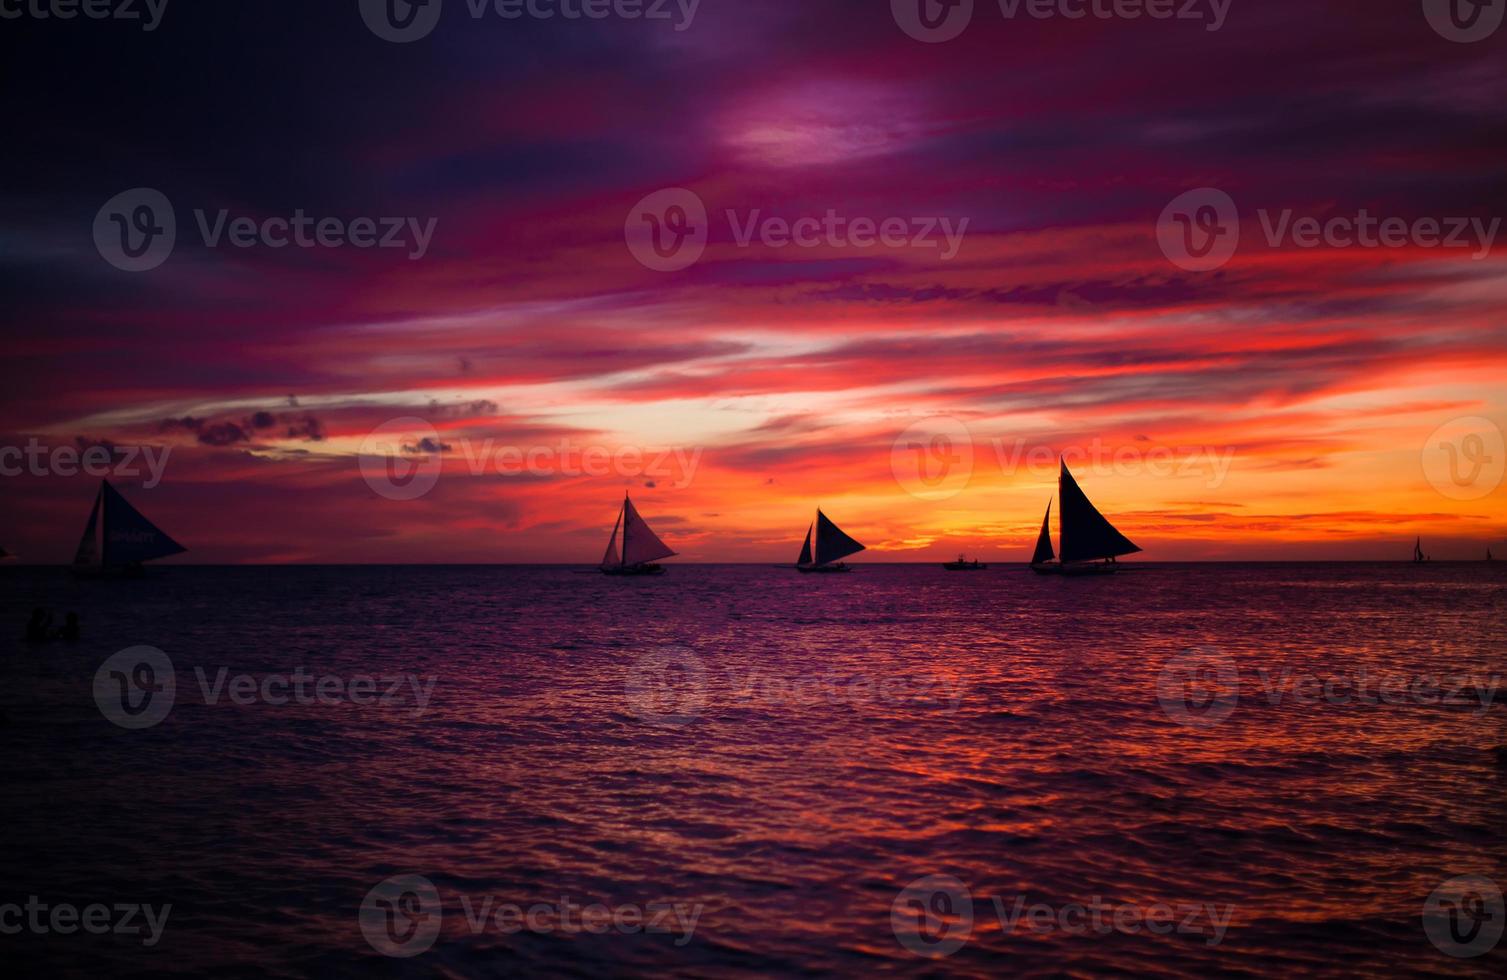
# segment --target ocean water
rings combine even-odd
[[[559,567],[163,568],[144,581],[76,582],[52,569],[2,568],[5,874],[0,881],[0,926],[20,924],[28,900],[49,908],[0,940],[11,966],[52,975],[379,976],[685,976],[1503,976],[1507,950],[1491,888],[1507,885],[1507,684],[1507,565],[1139,565],[1112,579],[1041,578],[1016,565],[958,574],[933,566],[862,566],[851,576],[806,576],[767,566],[675,566],[660,579],[614,579]],[[33,605],[82,615],[80,641],[29,646],[17,640]],[[101,932],[60,932],[51,912],[94,905]]]

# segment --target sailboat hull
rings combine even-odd
[[[613,576],[643,576],[660,575],[665,573],[665,567],[655,564],[645,564],[630,566],[606,567],[600,568],[603,574]]]
[[[146,572],[142,565],[138,564],[103,566],[70,566],[69,573],[72,577],[80,579],[107,579],[140,578],[145,576]]]
[[[1111,563],[1090,562],[1092,563],[1071,563],[1060,566],[1060,574],[1070,577],[1090,576],[1115,574],[1118,570],[1118,565]]]
[[[799,565],[795,566],[797,570],[802,573],[821,573],[825,574],[846,573],[853,571],[850,567],[841,563],[837,564],[819,565]]]
[[[1100,562],[1089,562],[1061,564],[1055,563],[1037,563],[1030,566],[1033,572],[1039,575],[1058,575],[1070,577],[1096,576],[1114,574],[1118,572],[1119,567],[1116,563]]]

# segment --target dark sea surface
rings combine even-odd
[[[616,579],[559,567],[162,567],[144,580],[76,583],[58,569],[2,568],[5,864],[0,903],[172,905],[156,945],[132,934],[0,934],[0,949],[17,975],[416,976],[1504,976],[1507,941],[1467,959],[1502,923],[1488,891],[1448,939],[1448,909],[1424,916],[1431,892],[1461,874],[1507,885],[1507,684],[1507,564],[1426,565],[1138,565],[1115,577],[1065,580],[1010,566],[953,574],[934,566],[863,565],[851,576],[808,576],[763,566],[674,566],[660,579]],[[82,640],[29,646],[17,640],[33,605],[82,614]],[[151,727],[122,728],[166,706],[162,674],[136,670],[142,644],[171,660],[172,708]],[[266,703],[298,669],[325,682],[326,703]],[[598,902],[618,921],[578,929],[582,908]],[[530,929],[496,910],[537,906]]]

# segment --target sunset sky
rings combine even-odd
[[[958,38],[925,44],[902,32],[887,2],[701,2],[683,31],[673,21],[480,19],[452,0],[431,36],[403,45],[380,40],[346,2],[171,4],[153,32],[114,22],[6,21],[7,153],[0,159],[5,350],[0,445],[170,447],[160,485],[143,475],[113,481],[199,562],[595,562],[625,491],[683,561],[792,561],[817,504],[882,561],[934,560],[960,552],[1024,562],[1055,484],[1055,452],[1103,452],[1111,463],[1070,460],[1084,490],[1152,560],[1404,558],[1419,534],[1436,558],[1507,556],[1507,489],[1499,482],[1507,398],[1507,29],[1470,45],[1441,38],[1415,3],[1234,0],[1224,23],[1008,17],[983,0]],[[427,250],[206,245],[193,213],[434,220]],[[82,530],[96,478],[0,475],[0,546],[36,562],[67,562]],[[1463,247],[1300,245],[1265,233],[1280,217],[1349,218],[1361,212],[1402,221],[1472,219],[1500,240]],[[162,192],[176,210],[177,247],[159,269],[117,270],[95,248],[95,216],[114,195],[143,186]],[[1239,249],[1222,268],[1189,272],[1163,254],[1157,223],[1173,198],[1200,187],[1227,192],[1240,214]],[[685,269],[651,270],[628,247],[645,196],[671,187],[690,191],[708,210],[706,252]],[[827,216],[964,229],[951,258],[939,230],[925,245],[739,243],[748,221]],[[369,433],[397,418],[384,438],[409,463],[440,467],[433,489],[413,500],[388,499],[362,475]],[[1488,419],[1476,487],[1430,479],[1430,434],[1459,431]],[[930,488],[907,471],[935,432],[949,433],[946,479]],[[562,447],[642,461],[594,474],[557,455]],[[533,472],[491,465],[504,447],[535,454]]]

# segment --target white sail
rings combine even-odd
[[[622,562],[626,565],[636,565],[654,561],[677,554],[661,541],[638,513],[625,494],[623,518],[623,535]]]

